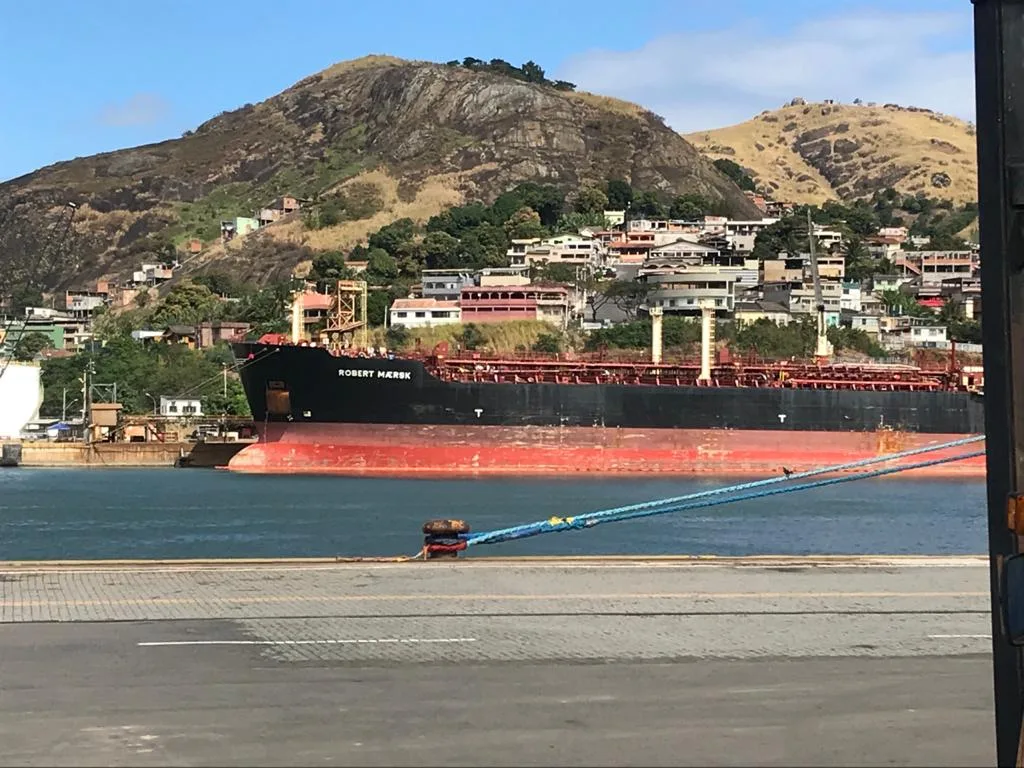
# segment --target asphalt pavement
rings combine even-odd
[[[987,573],[980,558],[789,559],[727,561],[576,561],[417,563],[48,566],[40,563],[0,566],[0,764],[21,765],[974,765],[994,763]]]

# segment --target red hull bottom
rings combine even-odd
[[[858,433],[725,430],[626,429],[577,427],[466,427],[324,424],[269,424],[261,441],[246,447],[232,458],[227,469],[241,473],[398,476],[563,475],[581,474],[604,475],[633,474],[687,475],[774,475],[784,467],[797,472],[956,440],[966,436],[891,432]],[[984,456],[912,471],[913,476],[981,478],[985,475]],[[903,464],[979,449],[981,443],[908,458]]]

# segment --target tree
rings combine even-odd
[[[209,288],[212,293],[222,297],[234,297],[240,292],[241,286],[235,277],[225,272],[219,271],[215,271],[205,274],[196,276],[192,278],[193,282],[199,285],[204,285]]]
[[[546,234],[539,215],[536,211],[528,207],[523,207],[516,211],[504,224],[505,232],[509,239],[517,239],[540,238]]]
[[[790,358],[794,357],[803,358],[808,357],[813,351],[817,336],[816,321],[812,319],[805,319],[782,326],[764,317],[752,323],[746,324],[737,331],[736,340],[737,347],[744,352],[751,352],[768,359]]]
[[[556,263],[545,262],[539,267],[532,267],[530,277],[532,282],[569,283],[574,283],[577,277],[575,268],[569,265]]]
[[[499,197],[495,202],[493,208],[494,214],[500,221],[492,219],[493,223],[502,223],[508,219],[512,212],[507,213],[509,209],[513,212],[525,206],[531,208],[538,213],[542,224],[546,227],[551,227],[556,224],[565,207],[565,194],[554,185],[543,185],[532,182],[527,182],[519,185],[509,192]]]
[[[616,280],[606,283],[603,289],[606,296],[613,304],[631,320],[635,319],[637,311],[646,299],[649,293],[649,286],[645,283],[633,281]]]
[[[563,344],[561,336],[555,333],[541,333],[534,342],[531,348],[532,352],[548,355],[556,355],[561,353]]]
[[[570,212],[561,216],[555,227],[555,233],[576,233],[585,228],[606,228],[607,222],[603,212],[582,213],[576,212]]]
[[[313,259],[308,277],[317,283],[318,288],[322,290],[326,285],[341,280],[353,278],[353,272],[346,264],[346,259],[340,251],[327,251],[319,254]]]
[[[251,416],[247,398],[240,382],[236,376],[228,376],[225,394],[223,386],[201,397],[204,412],[212,414],[219,414],[242,417]]]
[[[242,322],[248,322],[251,326],[251,331],[257,338],[267,333],[286,333],[289,329],[288,307],[291,301],[292,286],[290,282],[277,282],[244,296],[236,306],[233,314],[235,319]]]
[[[396,255],[401,245],[412,240],[416,232],[415,222],[410,218],[406,217],[395,221],[383,227],[368,238],[368,247],[373,248],[380,248],[392,255]]]
[[[385,342],[388,348],[394,350],[400,350],[406,347],[411,338],[411,334],[408,328],[400,324],[389,326],[385,334]]]
[[[807,250],[807,229],[806,224],[798,215],[794,214],[786,217],[762,229],[757,234],[752,252],[752,256],[760,260],[777,258],[780,253],[795,255]]]
[[[219,298],[206,286],[185,280],[172,288],[157,307],[151,321],[157,325],[165,326],[175,324],[185,324],[192,325],[202,322],[217,319],[223,314],[224,306]]]
[[[657,192],[651,191],[644,191],[633,202],[632,209],[636,214],[655,219],[664,218],[666,213],[666,208]]]
[[[383,249],[373,248],[369,252],[365,274],[367,282],[374,285],[388,285],[399,276],[400,272],[396,258]]]
[[[541,67],[531,60],[522,65],[521,70],[525,78],[529,82],[541,84],[546,82],[545,72]]]
[[[25,310],[30,307],[39,307],[43,305],[43,294],[35,287],[25,283],[14,287],[11,292],[10,301],[11,309],[14,313],[19,315],[24,314]]]
[[[629,207],[633,199],[633,190],[630,184],[622,179],[614,178],[607,181],[607,194],[609,210],[624,210]]]
[[[845,275],[847,279],[860,281],[876,274],[878,266],[872,259],[862,240],[856,236],[851,236],[844,241],[841,247],[841,251],[845,259]]]
[[[475,350],[481,347],[485,342],[485,337],[481,330],[473,323],[469,323],[463,327],[457,338],[460,344],[467,350]]]
[[[689,194],[675,197],[669,209],[669,218],[674,219],[693,221],[699,219],[708,214],[712,206],[710,201],[702,195]]]
[[[16,361],[26,362],[34,360],[42,350],[53,347],[53,343],[49,335],[36,331],[21,335],[14,344],[13,357]]]
[[[574,203],[575,212],[583,214],[602,214],[606,210],[610,200],[603,190],[591,186],[587,186],[580,189],[576,196]]]
[[[962,303],[954,298],[951,297],[946,299],[943,305],[938,312],[938,319],[945,324],[952,324],[958,321],[965,319],[965,311]]]
[[[719,171],[728,177],[743,190],[752,191],[756,190],[756,185],[752,179],[742,167],[732,160],[727,158],[716,159],[713,164]]]
[[[459,239],[444,231],[430,231],[424,238],[422,245],[426,266],[431,269],[456,268],[460,266],[461,246]]]
[[[507,252],[509,243],[503,228],[485,222],[466,234],[462,239],[461,243],[465,261],[465,266],[470,269],[477,269],[489,267],[508,266]]]

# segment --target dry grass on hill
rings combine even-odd
[[[891,186],[905,195],[919,192],[960,203],[977,200],[976,143],[973,127],[960,119],[925,110],[899,107],[817,103],[793,105],[764,113],[737,125],[691,133],[684,137],[713,159],[729,158],[748,170],[758,185],[776,199],[819,204],[829,199],[854,199]]]

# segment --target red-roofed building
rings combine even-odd
[[[401,325],[408,328],[428,327],[447,324],[459,323],[461,319],[461,310],[458,301],[439,300],[430,298],[402,298],[394,300],[389,310],[389,321],[392,326]]]

